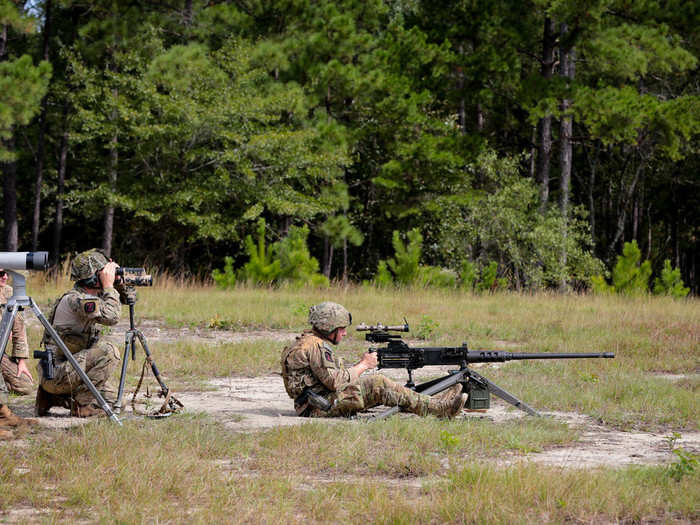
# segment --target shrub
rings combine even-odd
[[[687,296],[690,290],[688,287],[685,287],[681,277],[679,268],[672,269],[670,260],[666,259],[660,277],[657,277],[654,281],[653,293],[656,295],[666,295],[678,298],[683,298]]]

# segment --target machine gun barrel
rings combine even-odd
[[[377,349],[378,368],[396,368],[417,369],[425,366],[446,365],[464,366],[471,363],[503,362],[513,360],[600,358],[615,358],[614,353],[516,353],[500,351],[469,351],[465,345],[458,347],[433,347],[413,348],[409,347],[402,341],[391,341],[387,347]]]

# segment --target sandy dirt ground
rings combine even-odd
[[[540,452],[498,459],[506,464],[518,461],[530,461],[569,468],[590,468],[598,466],[622,466],[634,464],[663,464],[671,462],[675,457],[670,453],[667,439],[671,432],[623,432],[600,424],[589,417],[576,413],[544,412],[544,416],[562,421],[581,430],[581,440],[571,445],[551,448]],[[234,432],[249,432],[279,426],[305,424],[308,420],[296,417],[292,408],[292,401],[287,397],[280,374],[261,377],[233,377],[212,379],[202,391],[189,391],[175,394],[189,412],[204,412],[215,417]],[[284,341],[292,340],[296,334],[285,332],[238,332],[192,328],[171,329],[156,321],[141,321],[139,327],[150,342],[190,339],[206,344],[262,339]],[[486,412],[465,412],[460,418],[485,418],[495,422],[500,422],[529,416],[492,396],[490,409]],[[78,424],[84,424],[85,420],[70,417],[66,409],[52,408],[52,417],[40,418],[40,425],[54,428],[63,428]],[[695,454],[700,454],[700,432],[682,432],[675,445]],[[25,398],[18,401],[13,408],[19,415],[30,416],[32,411],[31,400]],[[123,321],[113,329],[110,339],[123,346],[123,335],[129,324]],[[386,370],[381,372],[400,382],[405,380],[404,370]],[[416,370],[415,379],[428,374],[434,377],[436,368]],[[371,413],[358,418],[357,425],[371,418]],[[121,416],[132,417],[128,406]],[[403,414],[398,417],[417,417]],[[336,420],[326,419],[330,424]],[[125,399],[131,398],[126,392]]]

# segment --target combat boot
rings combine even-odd
[[[453,399],[456,396],[462,393],[463,387],[461,383],[456,383],[456,384],[439,393],[431,397],[436,400],[445,400],[445,401]]]
[[[33,419],[23,418],[12,413],[12,412],[7,405],[2,404],[0,407],[0,426],[18,427],[21,426],[33,426],[39,423]]]
[[[461,412],[467,400],[467,395],[459,393],[452,398],[453,399],[442,400],[431,398],[428,404],[427,412],[438,417],[447,418],[453,418]]]
[[[35,403],[35,408],[34,412],[36,417],[42,417],[49,416],[50,408],[54,406],[61,406],[66,408],[70,408],[70,404],[66,401],[66,397],[52,394],[46,391],[39,385],[37,392]]]
[[[9,440],[14,438],[14,433],[10,430],[0,429],[0,440]]]
[[[71,406],[71,416],[74,417],[86,418],[91,417],[97,417],[106,416],[106,413],[102,409],[91,404],[85,405],[75,402],[73,402]]]

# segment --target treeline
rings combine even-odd
[[[208,277],[214,268],[242,268],[252,260],[247,235],[257,240],[263,223],[263,242],[289,249],[303,237],[308,249],[304,264],[315,258],[325,279],[401,281],[390,265],[398,241],[406,249],[419,234],[422,275],[489,275],[492,282],[515,289],[588,288],[596,275],[611,271],[625,244],[634,241],[656,275],[679,270],[682,280],[698,294],[700,84],[698,74],[700,12],[693,2],[638,0],[425,1],[421,0],[267,0],[126,2],[119,0],[0,0],[0,166],[3,178],[3,251],[48,249],[54,258],[97,245],[125,265],[143,264]]]

